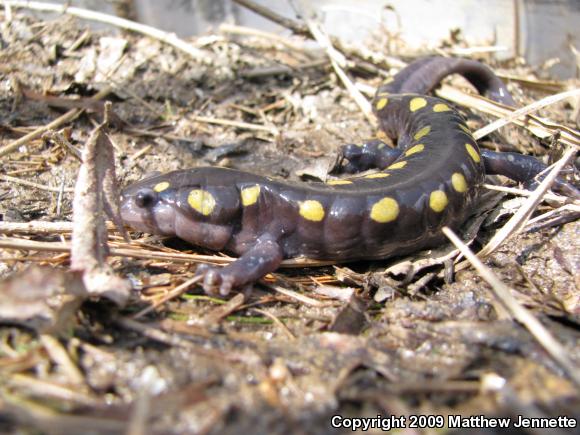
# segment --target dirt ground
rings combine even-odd
[[[255,287],[251,295],[233,295],[227,300],[208,297],[197,286],[141,314],[194,274],[197,262],[114,254],[107,261],[116,275],[132,284],[128,301],[122,306],[104,295],[80,296],[78,275],[71,272],[69,251],[47,248],[71,241],[65,222],[71,222],[74,183],[79,176],[78,151],[84,148],[95,125],[102,121],[103,106],[92,98],[100,92],[111,102],[115,120],[108,135],[115,150],[116,172],[122,186],[152,172],[207,165],[231,167],[291,180],[323,178],[336,158],[338,145],[366,140],[375,133],[320,51],[296,48],[263,38],[215,33],[191,41],[204,56],[196,59],[160,41],[113,29],[95,32],[82,22],[66,16],[35,18],[17,13],[9,20],[1,10],[0,71],[0,224],[35,222],[63,223],[63,231],[16,231],[2,225],[0,304],[0,433],[323,433],[351,431],[330,426],[332,417],[377,417],[406,419],[400,433],[454,433],[448,415],[473,416],[519,418],[561,417],[580,418],[580,388],[567,368],[495,298],[481,275],[470,267],[450,274],[452,261],[428,262],[418,254],[405,259],[280,270]],[[577,376],[580,359],[580,223],[557,200],[540,203],[535,216],[554,210],[558,221],[531,225],[501,245],[485,262],[510,289],[512,295],[557,339]],[[395,51],[385,52],[383,40],[368,48],[384,56],[371,61],[353,57],[347,73],[355,82],[375,87],[399,68],[420,54],[406,53],[402,42]],[[511,124],[481,140],[481,147],[518,150],[553,160],[559,147]],[[508,82],[521,106],[550,94],[541,71],[533,71],[518,60],[499,65],[483,56],[500,74],[525,79]],[[494,194],[490,208],[481,212],[471,249],[478,250],[501,228],[523,201],[520,196]],[[133,233],[130,246],[111,228],[108,239],[112,248],[136,248],[155,253],[212,255],[208,261],[220,261],[220,255],[155,236]],[[578,133],[579,107],[568,100],[541,110],[539,114]],[[4,147],[66,115],[67,119],[6,153]],[[485,114],[464,109],[474,130],[494,120]],[[427,259],[453,250],[451,245],[427,254]],[[462,79],[447,81],[460,89],[470,89]],[[559,91],[578,83],[549,83]],[[459,37],[441,50],[463,44]],[[26,249],[16,242],[38,242]],[[479,427],[478,433],[500,432]],[[559,430],[579,433],[578,427]]]

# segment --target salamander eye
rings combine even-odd
[[[135,195],[135,204],[140,208],[148,208],[152,206],[157,202],[158,198],[158,193],[151,189],[144,189],[140,191]]]

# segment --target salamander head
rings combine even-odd
[[[176,236],[191,243],[213,249],[220,249],[228,242],[232,229],[232,224],[239,207],[239,195],[235,185],[224,185],[223,174],[219,182],[213,179],[214,172],[208,173],[208,168],[177,171],[164,174],[151,176],[129,186],[121,192],[121,217],[125,223],[136,230],[166,236]]]
[[[175,201],[176,193],[174,188],[168,192],[169,184],[166,176],[156,174],[145,178],[125,188],[121,194],[121,216],[124,222],[132,228],[140,231],[163,235],[175,235],[175,229],[174,225],[176,213]]]

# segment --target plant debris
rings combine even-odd
[[[295,181],[326,178],[341,144],[361,142],[373,136],[373,127],[364,114],[365,96],[409,61],[430,52],[414,52],[385,28],[364,54],[328,36],[314,19],[304,23],[279,16],[246,0],[237,2],[292,30],[296,36],[284,37],[226,24],[215,34],[184,41],[154,29],[72,9],[57,16],[39,18],[4,8],[0,10],[0,112],[0,433],[81,433],[330,433],[332,416],[479,416],[580,418],[578,370],[580,363],[580,204],[564,196],[540,190],[531,193],[495,176],[462,236],[474,253],[493,242],[476,271],[453,244],[402,258],[340,265],[297,258],[283,262],[285,267],[265,277],[250,294],[237,294],[226,301],[203,294],[194,275],[199,263],[225,264],[232,258],[152,235],[133,233],[127,242],[116,216],[117,187],[137,180],[149,173],[212,164]],[[572,154],[580,142],[577,101],[562,99],[580,84],[548,81],[514,59],[497,64],[488,52],[473,50],[455,33],[437,51],[452,55],[458,48],[489,64],[508,81],[527,117],[515,119],[512,111],[478,97],[452,76],[437,92],[460,106],[472,129],[480,131],[482,147],[531,153],[552,163]],[[117,27],[95,31],[73,16],[108,21]],[[304,42],[314,34],[324,50]],[[562,172],[574,181],[574,169]]]
[[[7,323],[19,324],[41,333],[60,334],[72,325],[77,311],[88,294],[78,274],[65,272],[61,270],[32,266],[20,273],[16,273],[0,283],[0,322]]]

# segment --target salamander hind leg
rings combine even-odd
[[[481,154],[484,162],[486,173],[492,175],[502,175],[533,188],[539,182],[536,178],[539,174],[547,169],[547,166],[532,156],[528,156],[515,153],[505,152],[496,152],[488,150],[481,150]],[[553,190],[567,196],[578,199],[580,198],[580,190],[571,184],[560,178],[556,178],[553,185]]]
[[[200,265],[197,270],[196,274],[203,276],[202,287],[207,294],[217,296],[227,296],[233,289],[240,288],[259,279],[278,268],[283,258],[283,252],[281,246],[274,240],[267,238],[262,240],[258,240],[254,246],[242,255],[239,259],[228,265],[222,268],[206,265]]]

